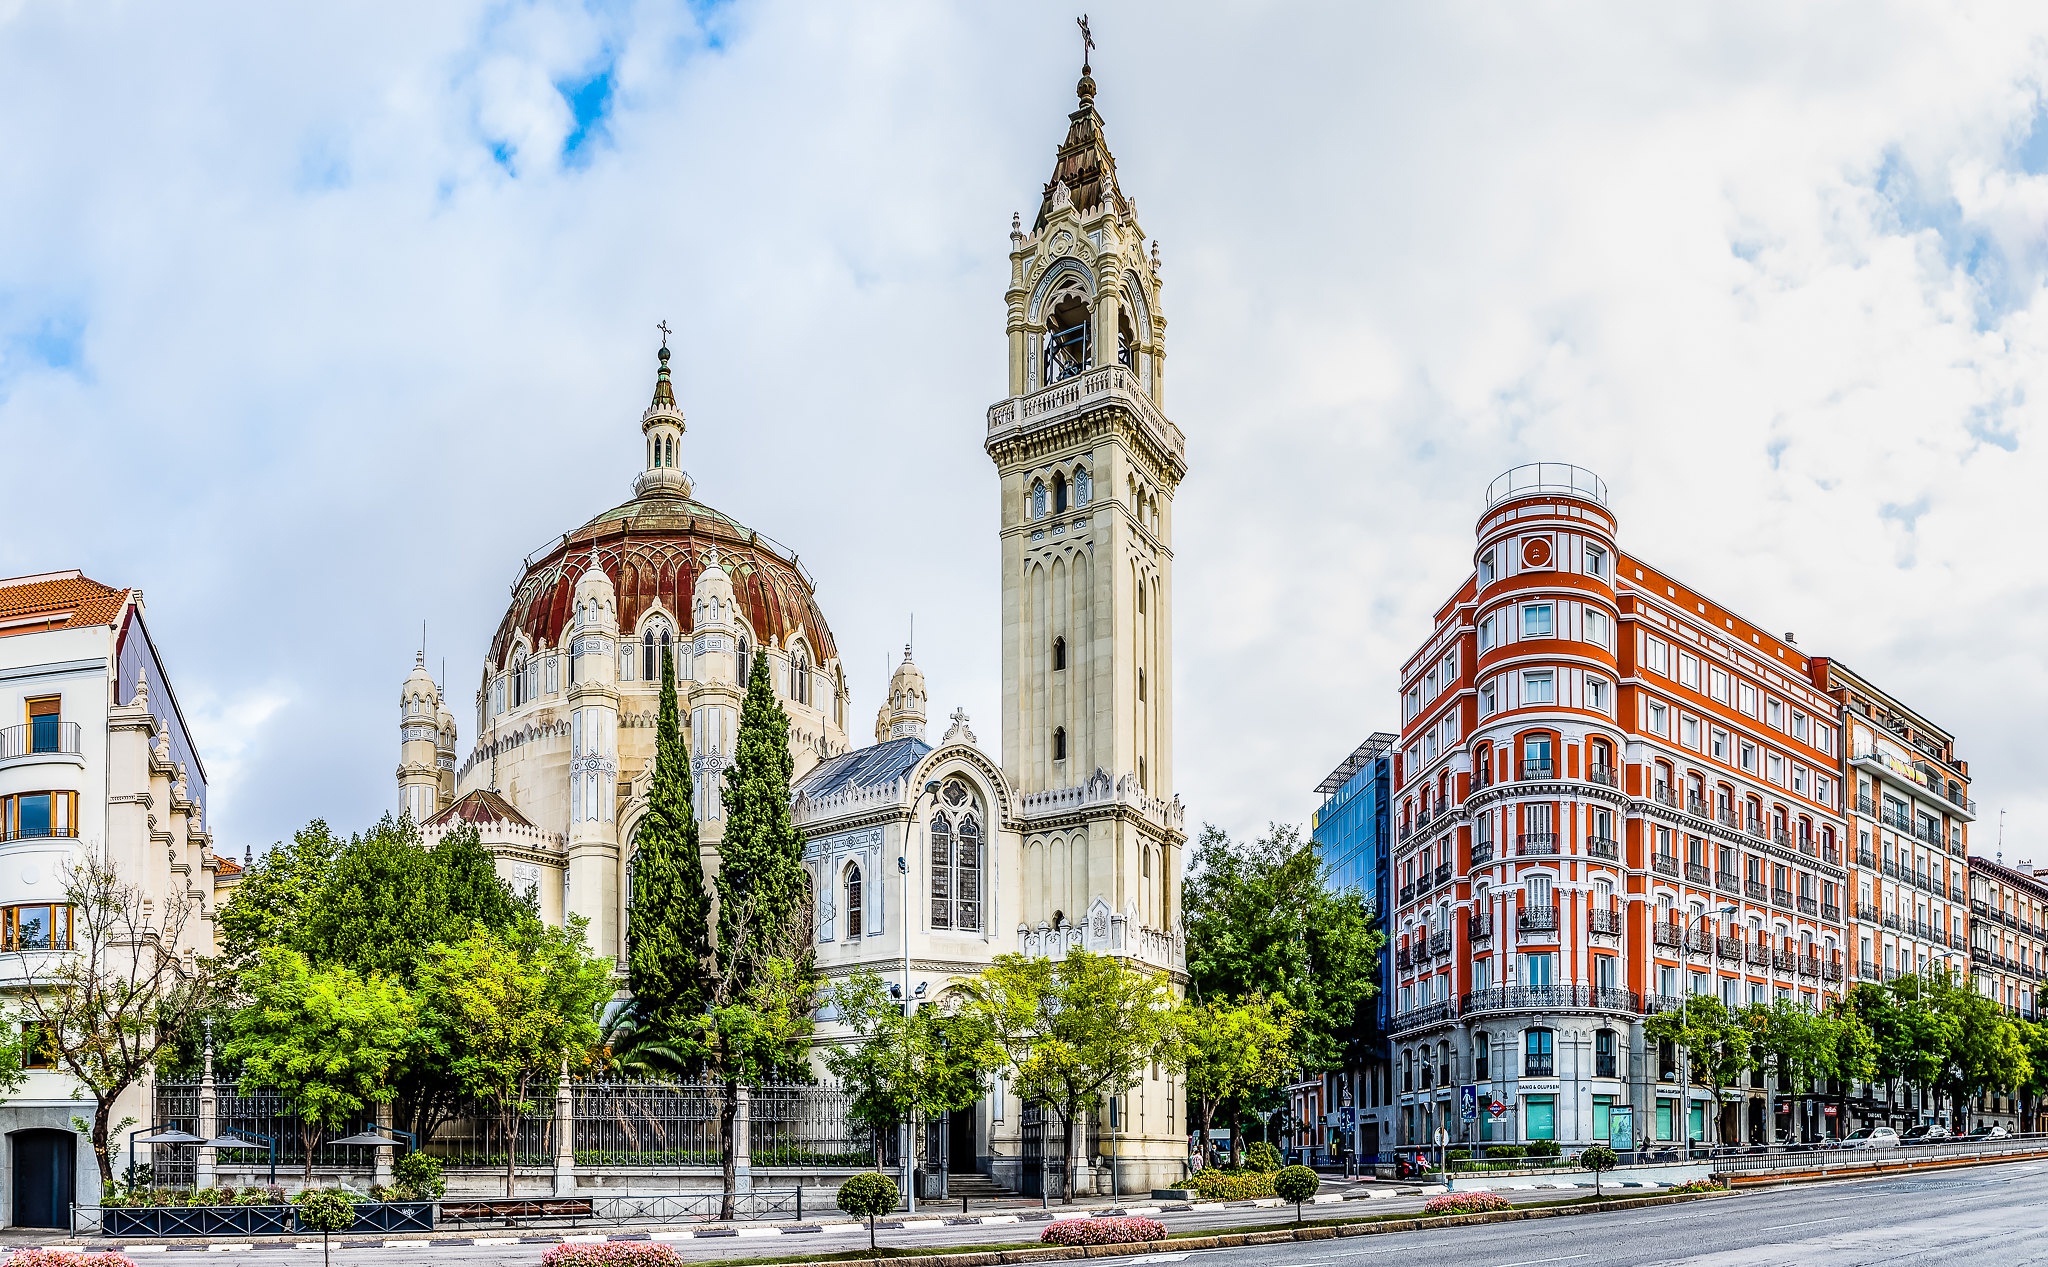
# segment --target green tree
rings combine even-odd
[[[92,1117],[82,1130],[90,1139],[104,1189],[113,1183],[111,1137],[134,1123],[113,1121],[113,1107],[153,1066],[171,1040],[210,1005],[217,989],[210,959],[186,960],[178,950],[195,907],[180,891],[150,899],[136,886],[124,883],[110,864],[90,860],[67,873],[64,892],[70,909],[70,954],[25,954],[19,957],[24,1015],[36,1026],[43,1052],[78,1084],[75,1096],[93,1101]]]
[[[1649,1042],[1672,1042],[1684,1055],[1688,1082],[1710,1091],[1712,1103],[1719,1108],[1723,1092],[1750,1063],[1752,1030],[1741,1018],[1730,1013],[1718,997],[1697,994],[1687,996],[1679,1007],[1652,1015],[1644,1023],[1644,1036]],[[1719,1135],[1719,1112],[1713,1115]]]
[[[1596,1198],[1601,1195],[1601,1178],[1604,1172],[1615,1167],[1619,1163],[1619,1158],[1612,1148],[1603,1144],[1595,1144],[1582,1151],[1579,1155],[1578,1164],[1580,1168],[1594,1173],[1596,1177]]]
[[[1077,1132],[1084,1115],[1098,1111],[1106,1099],[1136,1082],[1148,1062],[1173,1055],[1173,1000],[1165,981],[1111,956],[1095,955],[1075,946],[1062,960],[1005,954],[963,985],[963,1011],[1002,1048],[1018,1094],[1026,1102],[1038,1101],[1057,1116],[1064,1129],[1065,1157],[1077,1164]],[[1072,1202],[1074,1164],[1068,1164],[1062,1199]]]
[[[587,953],[581,920],[564,929],[541,929],[514,941],[481,927],[459,943],[429,945],[419,972],[421,1025],[428,1057],[443,1064],[461,1090],[494,1103],[507,1146],[506,1196],[515,1196],[517,1120],[534,1112],[555,1086],[565,1063],[586,1058],[598,1042],[597,1008],[612,989],[610,962]]]
[[[791,817],[789,785],[794,763],[788,748],[789,720],[774,695],[771,672],[758,663],[748,680],[732,766],[725,772],[725,819],[716,884],[717,936],[703,996],[704,1007],[687,1042],[692,1055],[719,1085],[721,1154],[725,1189],[720,1218],[730,1218],[736,1177],[735,1131],[739,1086],[775,1077],[807,1078],[813,996],[811,904],[800,836]]]
[[[346,842],[336,839],[325,820],[314,819],[288,843],[276,844],[244,874],[229,900],[217,913],[218,942],[224,967],[237,971],[251,964],[266,946],[294,944],[306,914]]]
[[[633,997],[636,1032],[648,1051],[674,1051],[704,1010],[706,965],[710,958],[710,902],[692,799],[692,782],[686,738],[681,724],[672,655],[664,648],[654,767],[648,797],[648,811],[636,831],[628,928],[628,982]]]
[[[1255,993],[1241,1001],[1219,998],[1204,1002],[1184,1002],[1175,1008],[1170,1063],[1182,1070],[1191,1124],[1201,1136],[1205,1156],[1215,1113],[1224,1106],[1237,1105],[1284,1082],[1295,1065],[1292,1055],[1297,1015],[1283,999],[1269,1000]]]
[[[1332,891],[1314,841],[1304,841],[1295,826],[1274,824],[1264,836],[1250,842],[1235,841],[1219,828],[1204,827],[1182,886],[1190,993],[1200,1000],[1258,995],[1284,1001],[1296,1013],[1295,1056],[1303,1068],[1321,1072],[1342,1067],[1346,1050],[1364,1039],[1371,1027],[1370,1003],[1376,993],[1377,960],[1384,941],[1364,896],[1354,890]]]
[[[2018,1091],[2022,1107],[2020,1127],[2024,1132],[2036,1129],[2044,1096],[2048,1096],[2048,1024],[2032,1021],[2020,1021],[2020,1033],[2026,1050],[2028,1075],[2020,1084]]]
[[[1924,988],[1932,1004],[1954,1020],[1954,1033],[1935,1087],[1949,1098],[1952,1129],[1961,1134],[1967,1127],[1966,1117],[1970,1104],[1987,1091],[2015,1091],[2033,1078],[2027,1040],[2018,1023],[1997,1002],[1973,989],[1968,979],[1949,978],[1945,975],[1929,979]]]
[[[970,1107],[985,1092],[990,1074],[1003,1065],[1003,1050],[975,1017],[942,1003],[925,1004],[906,1015],[903,1005],[891,999],[881,978],[869,969],[841,981],[830,993],[829,1003],[858,1041],[825,1049],[825,1065],[851,1093],[850,1116],[873,1131],[879,1160],[880,1140],[903,1124]]]
[[[363,977],[343,965],[316,969],[298,951],[272,945],[243,973],[242,986],[250,1001],[234,1014],[226,1056],[241,1063],[244,1077],[274,1089],[299,1114],[305,1155],[303,1178],[310,1183],[315,1150],[323,1133],[344,1127],[368,1104],[389,1102],[394,1092],[389,1077],[416,1040],[415,1006],[403,987],[381,976]]]

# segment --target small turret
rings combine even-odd
[[[401,761],[397,771],[401,809],[417,823],[424,821],[440,809],[441,780],[438,760],[440,743],[440,691],[425,666],[423,651],[401,687]]]
[[[669,366],[671,354],[665,342],[658,352],[659,367],[652,401],[644,412],[641,424],[646,443],[646,467],[636,479],[634,487],[637,497],[660,496],[690,497],[693,484],[679,465],[681,440],[686,427],[685,420],[674,395]]]
[[[876,725],[876,739],[878,743],[905,737],[925,739],[928,695],[924,676],[912,659],[911,648],[906,644],[904,657],[892,676],[887,697],[879,710]]]

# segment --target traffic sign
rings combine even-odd
[[[1466,1123],[1475,1122],[1477,1115],[1477,1089],[1475,1084],[1463,1084],[1459,1089],[1460,1111],[1461,1120]]]
[[[1491,1117],[1496,1120],[1504,1118],[1508,1111],[1508,1106],[1499,1099],[1495,1098],[1489,1102],[1488,1110]]]

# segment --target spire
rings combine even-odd
[[[1086,216],[1109,201],[1117,213],[1129,213],[1129,205],[1116,184],[1115,163],[1103,133],[1103,122],[1095,107],[1096,86],[1088,53],[1095,47],[1085,16],[1077,20],[1082,32],[1084,51],[1082,73],[1076,88],[1079,107],[1070,114],[1070,128],[1059,150],[1052,178],[1047,182],[1033,232],[1043,228],[1055,208],[1059,189],[1063,186],[1078,215]]]
[[[671,353],[667,345],[668,327],[665,321],[656,326],[662,333],[662,344],[658,353],[657,378],[651,403],[643,413],[641,426],[645,440],[645,467],[635,482],[635,496],[691,496],[692,488],[689,478],[679,467],[681,441],[686,425],[674,393],[669,365]]]
[[[670,353],[665,340],[658,353],[659,363],[656,383],[651,404],[652,408],[676,409],[677,403],[673,391],[669,365]]]

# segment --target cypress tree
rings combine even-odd
[[[765,656],[758,658],[749,677],[732,764],[725,774],[725,822],[717,881],[719,962],[722,972],[744,971],[768,958],[787,958],[809,971],[808,882],[802,859],[803,843],[792,819],[790,785],[794,764],[788,745],[789,719],[775,696]]]
[[[705,1006],[705,970],[709,956],[709,899],[701,860],[698,825],[693,810],[688,751],[681,724],[672,656],[664,649],[655,766],[650,787],[648,811],[636,830],[628,931],[628,981],[643,1039],[668,1047],[689,1032]]]

